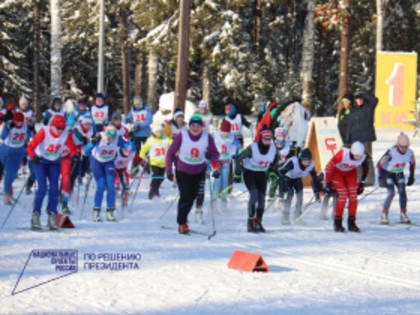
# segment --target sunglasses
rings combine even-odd
[[[56,129],[62,131],[66,128],[64,127],[60,127],[56,126]]]
[[[399,145],[399,148],[404,149],[408,149],[409,146],[407,145]]]
[[[285,142],[285,140],[283,139],[275,139],[274,141],[279,144],[284,144]]]
[[[110,131],[106,132],[106,137],[111,138],[115,138],[116,136],[116,132],[114,131]]]
[[[264,141],[271,141],[272,139],[273,138],[269,138],[265,137],[261,139]]]

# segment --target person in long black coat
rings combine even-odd
[[[378,100],[372,93],[357,91],[354,96],[355,100],[355,105],[351,108],[348,121],[348,125],[346,139],[345,143],[352,143],[356,141],[362,142],[369,157],[369,172],[366,185],[373,185],[375,182],[375,178],[373,162],[371,158],[372,156],[372,142],[376,140],[376,136],[374,124],[375,111]]]
[[[348,147],[352,144],[347,142],[346,142],[348,123],[350,112],[353,105],[353,98],[352,94],[345,94],[341,99],[340,101],[338,113],[337,117],[338,123],[338,130],[344,146]]]

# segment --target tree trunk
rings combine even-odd
[[[254,35],[255,45],[255,49],[257,52],[259,51],[261,34],[262,30],[261,31],[262,23],[262,0],[255,0],[255,24]]]
[[[304,37],[303,42],[302,70],[301,74],[302,80],[302,105],[310,112],[312,112],[312,90],[313,82],[312,78],[314,61],[314,23],[314,2],[309,0],[307,7],[307,12],[303,37]]]
[[[383,35],[383,5],[382,0],[376,0],[377,21],[376,30],[376,53],[382,51]]]
[[[51,64],[50,68],[51,74],[51,82],[50,93],[51,97],[61,97],[61,90],[62,74],[61,63],[62,59],[61,52],[61,15],[60,0],[50,0],[51,27],[51,55],[50,60]]]
[[[347,92],[348,70],[349,45],[349,23],[350,15],[349,17],[350,0],[343,0],[343,6],[344,4],[343,10],[345,13],[342,19],[341,38],[340,62],[339,77],[339,84],[338,99],[341,99]]]
[[[209,110],[210,110],[211,104],[211,84],[210,69],[207,63],[204,63],[203,69],[202,72],[202,99],[206,101],[207,102],[209,106]]]
[[[190,17],[190,0],[180,0],[179,10],[180,10],[178,38],[177,66],[176,74],[175,91],[174,108],[179,108],[184,110],[186,98],[187,88],[188,73],[189,63],[189,39]]]
[[[149,52],[148,61],[148,86],[147,101],[148,105],[152,107],[153,112],[156,112],[158,109],[157,85],[158,71],[158,57],[155,52],[151,51]]]
[[[136,61],[137,63],[135,69],[135,77],[134,81],[135,91],[135,95],[140,96],[145,99],[145,84],[146,80],[145,75],[146,71],[145,62],[145,56],[143,52],[141,51],[137,51],[136,57]]]
[[[33,37],[34,41],[33,48],[33,85],[32,89],[33,93],[32,99],[35,116],[36,121],[41,121],[41,113],[42,115],[40,100],[40,56],[41,42],[40,19],[40,4],[39,0],[34,0],[33,23],[34,32]]]
[[[120,11],[121,25],[121,37],[122,41],[121,46],[121,69],[122,73],[123,95],[123,106],[124,114],[127,115],[130,109],[130,93],[129,70],[129,65],[127,53],[127,41],[128,37],[127,28],[127,15],[126,8],[122,7]]]

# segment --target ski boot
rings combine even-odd
[[[335,216],[334,221],[334,231],[337,232],[345,232],[345,229],[342,224],[342,217],[340,216]]]
[[[247,225],[247,231],[251,233],[255,233],[257,232],[256,229],[254,222],[254,219],[252,218],[248,218]]]
[[[403,211],[405,212],[401,211],[400,216],[400,223],[407,224],[411,224],[411,222],[407,215],[405,211]]]
[[[201,207],[197,207],[195,210],[195,222],[198,223],[203,223],[203,211]]]
[[[31,229],[36,230],[42,230],[42,227],[40,221],[40,212],[38,211],[33,211],[31,221]]]
[[[59,228],[59,226],[57,222],[57,212],[47,211],[48,215],[48,225],[50,230],[58,230]]]
[[[257,218],[255,218],[253,223],[254,223],[255,230],[258,234],[258,232],[264,232],[262,233],[266,232],[265,228],[263,226],[261,221],[262,221],[261,219]]]
[[[179,233],[182,234],[188,234],[189,232],[189,228],[187,223],[183,224],[180,224],[178,230]]]
[[[381,215],[381,219],[380,224],[387,225],[391,222],[389,220],[388,217],[388,213],[387,211],[383,211]]]
[[[291,223],[290,224],[289,214],[285,212],[283,212],[281,224],[282,222],[282,225],[290,225]]]
[[[116,217],[115,219],[113,212],[114,214],[115,208],[107,208],[106,215],[107,221],[114,222],[116,222]]]
[[[151,200],[153,199],[154,195],[153,191],[151,190],[150,190],[148,195],[148,199]]]
[[[66,215],[70,215],[71,213],[70,208],[69,210],[68,204],[67,202],[63,202],[62,205],[62,213]]]
[[[13,199],[9,194],[5,194],[4,197],[4,204],[7,205],[12,205],[13,203]]]
[[[99,207],[94,207],[93,210],[93,221],[96,222],[102,222],[101,216],[100,215],[100,211],[101,211]]]
[[[356,225],[355,218],[354,216],[349,216],[348,219],[348,230],[352,232],[360,232],[360,230],[358,226]]]

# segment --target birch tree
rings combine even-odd
[[[314,2],[309,0],[307,7],[307,14],[305,22],[303,49],[302,60],[302,70],[301,74],[302,80],[302,104],[310,113],[312,110],[312,94],[313,79],[312,77],[314,61],[314,35],[315,37],[314,28]]]
[[[61,17],[60,0],[50,0],[51,29],[51,43],[50,50],[51,48],[50,64],[51,78],[50,93],[51,97],[60,97],[61,93],[62,67],[61,44]]]

